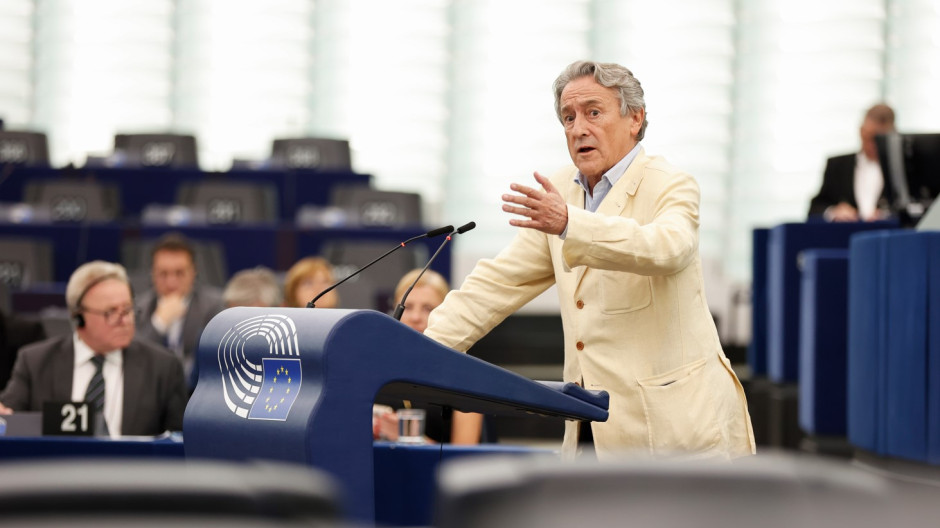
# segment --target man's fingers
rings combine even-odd
[[[534,198],[541,194],[543,191],[530,187],[520,184],[514,183],[510,185],[510,189],[524,195],[529,197]]]
[[[551,193],[556,193],[558,192],[554,186],[549,179],[541,175],[535,171],[534,176],[537,182],[544,188],[546,192]]]
[[[533,210],[525,207],[518,207],[505,204],[501,207],[503,211],[508,213],[531,217],[533,213]]]

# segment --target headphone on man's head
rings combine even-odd
[[[88,291],[98,284],[109,279],[118,279],[123,281],[120,275],[113,273],[108,273],[94,280],[86,286],[78,297],[75,306],[72,310],[72,318],[76,327],[79,328],[83,328],[86,323],[83,315],[81,312],[81,302]],[[131,296],[133,300],[133,290],[131,290]],[[130,287],[129,281],[128,286]]]

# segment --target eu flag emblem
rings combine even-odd
[[[299,393],[302,380],[301,365],[300,359],[262,358],[263,381],[260,391],[255,400],[248,415],[248,419],[256,419],[285,421],[293,404]]]

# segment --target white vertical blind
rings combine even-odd
[[[451,141],[449,177],[446,182],[445,221],[457,223],[473,220],[479,225],[476,231],[458,240],[457,257],[468,267],[478,258],[492,256],[512,238],[516,229],[508,225],[509,215],[501,211],[501,194],[508,192],[511,181],[536,186],[532,173],[537,170],[547,177],[570,162],[563,130],[555,115],[552,82],[569,62],[588,57],[588,32],[590,28],[588,2],[568,0],[523,0],[508,2],[498,0],[454,1],[453,11],[454,29],[453,89],[450,107],[453,114],[449,136]]]
[[[813,0],[740,0],[738,4],[737,39],[737,64],[733,120],[734,141],[731,190],[728,206],[731,216],[727,232],[726,266],[733,276],[749,278],[752,227],[774,225],[784,221],[804,221],[810,198],[819,190],[826,157],[859,149],[858,128],[866,108],[881,99],[882,90],[885,10],[883,0],[849,0],[821,2]]]
[[[562,130],[552,110],[551,82],[567,63],[584,58],[620,62],[633,70],[646,88],[650,125],[645,143],[648,153],[660,154],[698,178],[702,189],[702,254],[719,261],[731,278],[749,278],[751,228],[804,219],[810,197],[818,190],[826,157],[858,149],[858,127],[865,108],[882,99],[895,106],[902,131],[936,131],[940,122],[940,5],[934,0],[525,0],[273,0],[263,3],[243,0],[5,0],[0,3],[0,114],[9,126],[47,131],[54,165],[83,162],[86,154],[110,152],[115,132],[170,130],[197,134],[204,169],[226,169],[234,157],[264,158],[274,137],[311,134],[351,139],[355,169],[375,174],[379,187],[421,191],[427,204],[428,222],[475,220],[481,227],[455,244],[459,272],[501,248],[515,232],[500,209],[500,197],[511,181],[530,182],[532,170],[550,173],[569,162]]]
[[[620,63],[630,68],[643,85],[646,97],[649,125],[643,144],[647,154],[661,155],[673,164],[696,177],[702,192],[700,248],[704,259],[718,260],[723,253],[727,208],[727,188],[730,170],[732,100],[734,65],[734,0],[704,0],[692,3],[684,0],[662,0],[655,2],[640,0],[595,0],[593,12],[594,28],[592,36],[595,57],[600,61]]]
[[[444,0],[399,0],[391,3],[366,0],[318,0],[316,18],[316,56],[315,89],[311,106],[314,118],[309,131],[316,135],[348,138],[352,146],[354,169],[374,175],[377,186],[384,189],[421,192],[428,212],[427,221],[435,221],[447,170],[446,166],[449,74],[450,67],[448,2]]]
[[[34,109],[30,125],[49,134],[50,157],[53,164],[83,163],[88,152],[105,153],[112,151],[114,132],[140,127],[164,129],[171,124],[170,99],[172,84],[172,0],[38,0],[36,4],[36,20],[34,72]]]
[[[33,62],[32,58],[33,32],[33,0],[6,0],[0,4],[0,117],[8,128],[24,128],[31,125],[31,107],[33,99],[32,72]]]
[[[201,166],[206,169],[227,170],[235,158],[260,160],[269,157],[273,138],[304,136],[310,123],[309,101],[312,88],[313,2],[306,0],[269,0],[262,2],[247,0],[177,0],[176,28],[177,32],[174,107],[174,130],[194,134],[197,138]]]
[[[898,129],[903,132],[940,132],[940,42],[940,3],[936,0],[908,0],[891,2],[888,10],[885,85],[887,98],[895,108]]]

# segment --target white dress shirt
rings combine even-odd
[[[105,399],[103,412],[111,438],[121,435],[123,404],[123,352],[119,350],[106,352],[102,370],[105,384]],[[80,402],[84,400],[88,385],[95,373],[96,368],[92,360],[94,353],[92,349],[82,341],[77,332],[73,334],[74,354],[74,361],[72,391],[72,401]]]
[[[861,220],[870,220],[876,212],[884,186],[884,181],[879,161],[868,159],[862,151],[857,156],[854,178],[854,189],[858,215]]]

